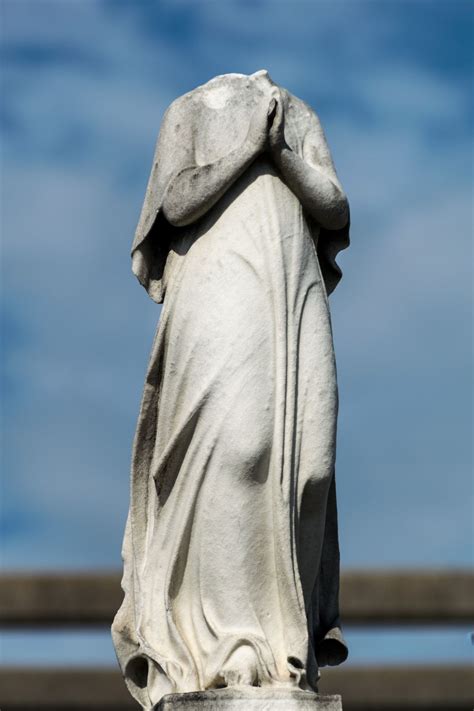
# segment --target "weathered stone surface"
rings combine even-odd
[[[341,696],[326,696],[303,691],[296,691],[246,688],[244,689],[228,689],[182,694],[174,694],[165,696],[154,711],[218,711],[342,711]]]
[[[134,446],[130,514],[124,541],[124,602],[113,623],[114,644],[128,687],[144,709],[150,710],[165,694],[234,686],[316,689],[319,666],[340,664],[348,654],[340,629],[338,608],[339,558],[334,470],[338,395],[328,298],[340,277],[334,255],[348,244],[348,204],[336,174],[320,122],[308,106],[261,71],[251,75],[222,75],[174,101],[164,117],[145,200],[132,249],[134,272],[153,299],[164,302],[159,328],[153,345]]]

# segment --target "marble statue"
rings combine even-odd
[[[338,398],[328,297],[342,276],[334,256],[348,245],[349,206],[336,174],[319,119],[307,104],[273,82],[266,70],[251,75],[229,74],[217,77],[172,102],[163,119],[146,194],[132,250],[133,271],[152,299],[164,304],[148,367],[133,453],[130,509],[124,540],[124,601],[113,623],[114,645],[129,690],[146,711],[155,708],[167,694],[224,690],[230,704],[233,691],[291,696],[299,706],[315,696],[320,666],[340,664],[347,656],[338,613],[339,555],[334,471]]]

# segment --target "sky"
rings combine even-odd
[[[274,81],[310,103],[323,123],[341,181],[351,203],[352,245],[338,258],[345,274],[331,301],[340,394],[337,471],[342,567],[465,567],[472,562],[472,245],[472,108],[470,104],[472,5],[465,0],[159,0],[0,0],[2,69],[1,177],[3,398],[1,554],[3,569],[117,568],[127,508],[130,452],[149,352],[160,311],[130,273],[129,249],[141,206],[162,114],[171,100],[218,74],[268,69]]]

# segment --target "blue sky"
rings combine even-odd
[[[470,103],[472,14],[470,2],[459,0],[335,0],[169,1],[73,0],[2,0],[2,248],[2,295],[4,359],[4,445],[2,495],[2,563],[5,568],[70,568],[117,567],[127,507],[130,451],[148,355],[159,311],[130,274],[129,247],[140,209],[162,113],[172,99],[217,74],[268,69],[274,80],[309,102],[322,120],[352,211],[352,247],[339,258],[345,276],[331,300],[341,399],[337,474],[343,566],[468,566],[472,557],[471,362],[472,155]]]

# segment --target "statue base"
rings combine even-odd
[[[234,687],[229,688],[179,694],[165,695],[153,711],[281,711],[342,711],[342,704],[340,696],[321,695],[307,691],[276,688]]]

